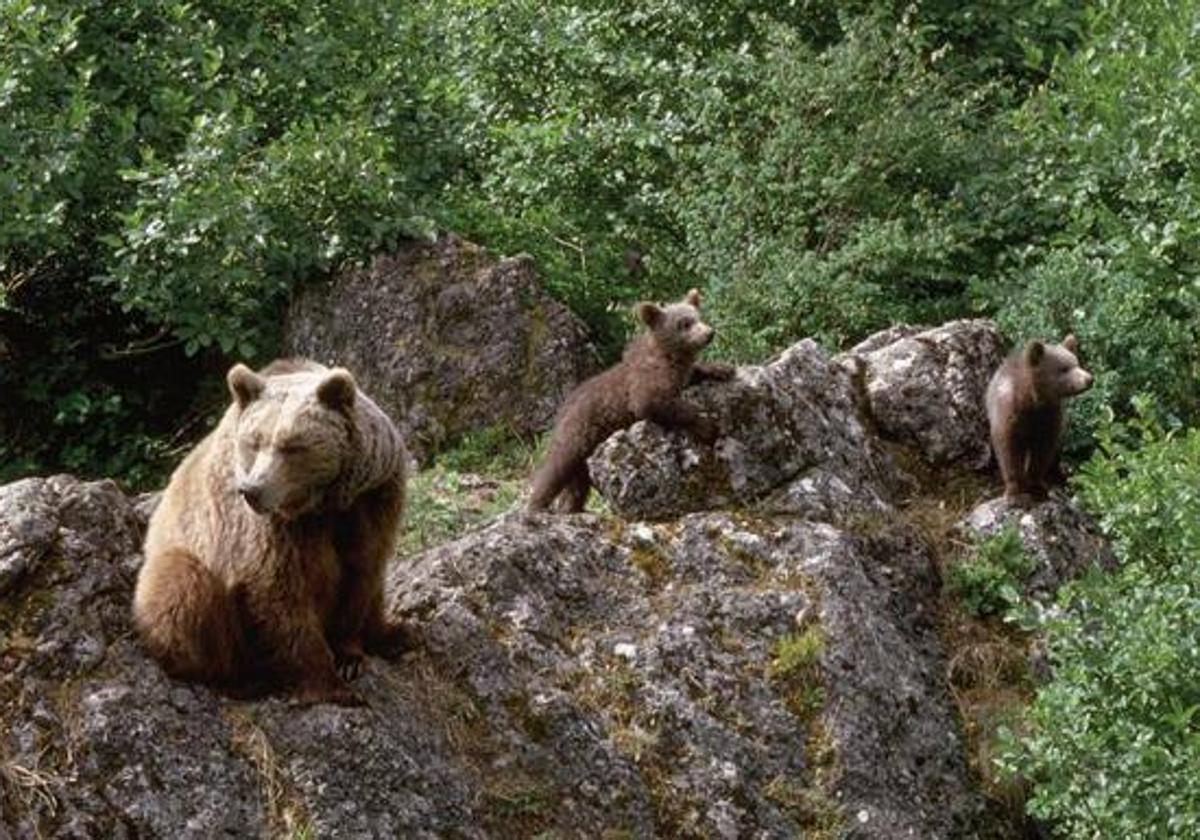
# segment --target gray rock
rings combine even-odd
[[[930,607],[938,585],[930,558],[920,542],[903,536],[864,540],[825,524],[708,512],[667,523],[630,525],[591,516],[516,516],[421,556],[393,571],[392,607],[422,625],[429,654],[435,661],[453,663],[485,716],[510,744],[513,767],[542,780],[556,800],[569,791],[596,791],[571,797],[580,819],[642,837],[797,837],[822,827],[865,838],[970,836],[983,814],[983,801],[969,785],[952,706],[943,686],[944,660]],[[808,657],[780,665],[802,639],[809,640]],[[849,816],[866,812],[866,824]],[[554,768],[539,778],[536,767]]]
[[[126,498],[112,482],[82,483],[64,475],[0,488],[0,837],[331,837],[498,838],[543,836],[780,838],[826,836],[870,839],[1002,836],[984,796],[973,785],[947,684],[947,658],[938,629],[939,582],[927,537],[892,506],[917,488],[889,457],[877,434],[866,366],[831,360],[812,342],[801,342],[766,366],[742,368],[735,382],[705,384],[684,394],[718,421],[723,437],[711,448],[646,422],[612,437],[590,461],[596,483],[622,518],[514,514],[390,568],[387,609],[412,627],[418,645],[398,661],[372,660],[357,684],[367,708],[297,707],[285,698],[241,702],[169,679],[144,655],[132,631],[129,608],[144,526],[156,497]],[[1109,565],[1112,557],[1085,516],[1058,496],[1026,513],[1007,510],[1001,501],[981,505],[961,528],[991,534],[1010,516],[1039,562],[1028,588],[1040,596],[1093,562]],[[959,407],[938,409],[955,430],[942,441],[921,430],[936,414],[886,432],[931,453],[966,452],[968,375],[936,370],[917,332],[899,328],[858,350],[874,370],[886,358],[901,359],[875,378],[903,391],[901,372],[908,369],[921,394],[939,393]],[[929,342],[962,355],[983,327],[959,324]]]
[[[985,320],[960,320],[921,332],[911,327],[895,327],[870,337],[837,359],[860,383],[862,399],[877,431],[884,437],[915,446],[926,460],[937,465],[957,462],[981,470],[991,458],[984,398],[988,381],[1004,357],[1005,343],[993,322]]]
[[[1062,584],[1081,575],[1091,568],[1114,569],[1117,564],[1116,558],[1107,542],[1103,539],[1095,522],[1060,491],[1054,491],[1048,499],[1027,509],[1014,506],[1002,496],[980,504],[959,524],[958,531],[972,540],[996,535],[1007,525],[1015,526],[1026,552],[1035,562],[1034,569],[1024,584],[1024,595],[1049,602]]]
[[[30,478],[0,488],[0,596],[12,588],[24,574],[35,568],[49,548],[54,528],[54,511],[43,499],[44,478]]]
[[[661,518],[696,511],[745,506],[771,498],[767,507],[780,512],[849,514],[881,511],[904,478],[861,421],[849,372],[831,361],[814,342],[805,339],[763,367],[741,367],[734,382],[708,383],[686,390],[684,396],[720,425],[721,436],[713,447],[703,445],[682,432],[668,432],[652,422],[640,422],[610,437],[592,456],[588,463],[594,484],[615,512],[626,518]]]
[[[531,258],[522,256],[496,261],[479,247],[446,234],[433,243],[412,242],[362,268],[341,272],[329,284],[306,287],[295,299],[285,323],[285,345],[289,353],[347,367],[398,424],[413,455],[423,461],[467,432],[498,426],[526,435],[547,429],[563,396],[592,369],[593,361],[582,324],[543,290]]]

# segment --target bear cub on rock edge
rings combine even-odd
[[[986,394],[986,407],[993,447],[1004,483],[1006,499],[1015,504],[1022,505],[1046,498],[1049,480],[1057,465],[1059,450],[1066,421],[1064,400],[1089,390],[1093,382],[1093,376],[1081,367],[1077,358],[1078,344],[1073,335],[1068,335],[1060,346],[1031,340],[1021,352],[1012,355],[998,368],[989,383]]]
[[[562,494],[561,508],[568,512],[582,511],[592,484],[586,461],[595,448],[613,433],[646,418],[668,429],[683,429],[709,444],[717,437],[715,425],[678,397],[687,384],[705,379],[728,380],[735,374],[731,365],[697,363],[697,355],[711,340],[715,331],[699,319],[700,293],[692,288],[682,302],[661,307],[645,302],[636,307],[639,320],[649,329],[626,346],[621,363],[577,386],[567,397],[556,418],[548,453],[533,479],[529,511],[545,510]]]
[[[254,694],[280,686],[292,687],[301,702],[361,703],[346,681],[359,673],[366,653],[387,653],[405,639],[401,627],[387,623],[383,614],[383,579],[387,560],[393,555],[405,499],[406,450],[393,422],[358,388],[348,371],[299,360],[275,362],[257,373],[238,363],[226,375],[233,401],[217,427],[185,459],[173,475],[149,523],[133,607],[135,623],[145,646],[171,676],[209,683],[236,693]]]

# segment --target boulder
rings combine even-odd
[[[907,442],[931,461],[969,462],[967,394],[983,381],[985,364],[962,348],[987,345],[979,322],[960,322],[936,336],[898,328],[836,360],[802,341],[765,366],[740,368],[735,381],[700,385],[684,394],[718,422],[722,436],[712,448],[644,422],[611,437],[590,460],[595,482],[618,516],[513,514],[390,567],[387,610],[412,628],[417,645],[396,661],[371,659],[357,686],[366,708],[298,707],[284,696],[249,702],[171,680],[142,651],[130,624],[130,604],[145,521],[157,497],[128,498],[113,484],[60,476],[0,486],[0,836],[158,837],[261,836],[484,838],[559,836],[698,838],[848,837],[856,839],[1002,837],[1010,825],[974,782],[948,685],[933,537],[910,508],[922,486],[899,469],[881,435]],[[1057,495],[1029,511],[1011,511],[1000,500],[978,507],[960,528],[990,534],[1011,518],[1039,563],[1028,589],[1038,596],[1092,563],[1112,560],[1088,519]],[[905,424],[872,380],[904,393],[906,370],[920,399],[950,401]],[[971,373],[936,370],[930,343]],[[956,429],[942,439],[924,426],[938,413]],[[946,479],[956,467],[928,471]]]
[[[837,358],[838,362],[853,375],[860,388],[862,403],[875,429],[882,437],[913,446],[932,465],[958,463],[978,470],[986,467],[991,457],[988,426],[984,402],[988,381],[1003,360],[1006,345],[995,324],[987,320],[958,320],[927,330],[903,326],[891,328],[872,336]]]
[[[1032,572],[1024,582],[1023,591],[1025,595],[1046,602],[1050,601],[1061,585],[1083,574],[1091,568],[1115,569],[1117,564],[1115,555],[1094,521],[1061,491],[1054,491],[1049,498],[1028,508],[1015,507],[1003,496],[986,501],[976,507],[957,527],[958,532],[972,541],[996,535],[1006,526],[1015,527],[1026,552],[1034,562]]]
[[[307,286],[294,299],[284,325],[285,352],[350,368],[362,385],[399,425],[413,455],[421,461],[469,432],[496,427],[527,436],[548,428],[564,395],[593,369],[594,360],[581,322],[543,290],[532,259],[524,255],[497,261],[481,248],[448,234],[433,242],[413,241],[363,267],[341,271],[329,283]]]
[[[945,663],[935,625],[936,572],[925,546],[904,534],[866,538],[818,522],[701,512],[665,524],[625,523],[595,516],[516,515],[397,567],[391,578],[392,608],[421,626],[428,657],[449,665],[505,747],[507,771],[531,780],[564,819],[564,800],[596,820],[592,833],[644,837],[801,837],[818,833],[859,838],[972,836],[985,806],[968,781],[955,715],[942,678]]]
[[[803,340],[766,365],[741,367],[734,381],[703,384],[686,390],[684,397],[717,422],[721,435],[714,446],[703,445],[682,431],[667,432],[653,422],[640,422],[610,437],[589,459],[589,469],[595,486],[616,513],[627,518],[663,518],[691,512],[757,504],[770,511],[829,517],[885,511],[895,489],[904,483],[904,478],[860,417],[850,373],[830,359],[813,340]]]

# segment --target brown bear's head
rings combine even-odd
[[[701,299],[698,290],[692,288],[681,302],[661,307],[651,303],[640,303],[637,310],[638,317],[649,329],[656,343],[671,355],[684,356],[694,356],[711,341],[714,335],[714,329],[701,321],[699,310]]]
[[[1024,353],[1024,358],[1033,375],[1032,380],[1039,403],[1054,404],[1067,397],[1075,396],[1088,390],[1093,385],[1093,375],[1081,367],[1077,357],[1078,343],[1074,335],[1068,335],[1061,344],[1054,344],[1032,341],[1027,344]]]
[[[229,370],[227,381],[237,409],[235,440],[235,488],[254,512],[292,519],[321,507],[327,490],[336,482],[352,455],[353,411],[358,386],[349,372],[339,368],[328,370],[316,367],[277,375],[262,375],[239,363]]]

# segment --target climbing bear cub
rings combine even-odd
[[[684,429],[708,444],[717,438],[715,425],[678,397],[687,384],[705,379],[729,380],[735,372],[729,365],[697,363],[696,356],[712,339],[714,330],[699,319],[700,293],[692,288],[682,302],[661,307],[645,302],[637,307],[638,319],[649,329],[626,346],[621,363],[581,384],[568,396],[558,413],[546,458],[533,479],[529,510],[545,510],[562,494],[561,507],[569,512],[582,511],[591,486],[587,460],[595,448],[613,433],[643,419],[650,419],[668,429]]]
[[[359,673],[366,653],[383,653],[404,640],[401,627],[389,624],[383,616],[383,577],[388,559],[393,555],[405,498],[406,449],[393,423],[357,386],[349,372],[304,361],[279,361],[256,373],[239,363],[226,376],[233,401],[218,426],[179,465],[150,521],[134,601],[134,622],[147,649],[172,676],[210,683],[238,693],[254,693],[283,685],[292,687],[302,702],[360,703],[346,681]]]
[[[1046,498],[1049,479],[1055,470],[1066,420],[1064,400],[1089,390],[1093,381],[1092,375],[1081,367],[1077,358],[1078,345],[1074,335],[1068,335],[1060,346],[1031,340],[1021,352],[1009,357],[994,374],[987,389],[986,404],[992,443],[1004,483],[1006,498],[1019,505]]]

